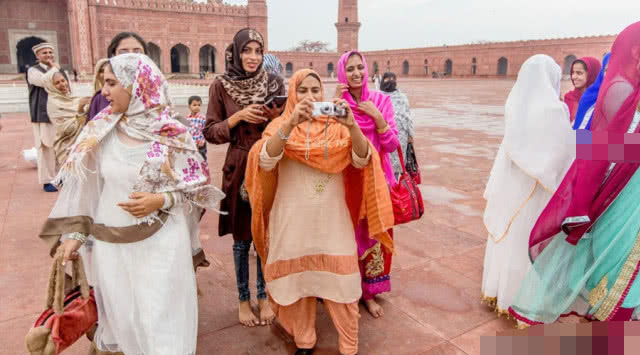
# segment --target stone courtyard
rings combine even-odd
[[[386,315],[378,320],[372,318],[361,305],[360,336],[360,355],[466,354],[480,354],[481,335],[494,336],[496,332],[514,327],[512,320],[500,319],[482,303],[480,290],[485,245],[487,237],[482,221],[484,202],[482,195],[502,134],[503,106],[513,80],[418,80],[406,79],[399,82],[399,88],[409,94],[416,131],[415,141],[422,177],[422,190],[426,212],[423,219],[395,228],[396,254],[393,261],[392,292],[380,298]],[[25,354],[23,337],[43,307],[50,263],[46,248],[37,235],[55,200],[57,194],[45,193],[37,183],[36,170],[22,159],[21,151],[33,146],[33,137],[27,113],[3,113],[0,135],[0,302],[0,355]],[[207,212],[201,224],[201,240],[212,266],[198,272],[198,282],[202,292],[200,299],[198,355],[293,354],[295,347],[276,327],[243,328],[237,321],[237,297],[230,236],[219,238],[217,234],[217,215]],[[319,306],[317,355],[337,354],[337,336],[326,310]],[[209,146],[209,160],[214,183],[219,183],[226,146]],[[89,342],[82,338],[66,354],[86,354]],[[335,84],[328,84],[328,93],[333,93]],[[250,273],[255,277],[255,259]],[[178,107],[185,113],[187,107]]]

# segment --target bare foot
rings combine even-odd
[[[253,327],[259,324],[259,320],[258,319],[253,312],[250,301],[239,302],[239,319],[240,323],[248,327]]]
[[[270,325],[272,324],[274,319],[275,319],[275,315],[272,310],[267,299],[259,299],[258,301],[259,305],[260,317],[261,325]]]
[[[365,300],[364,302],[369,313],[375,318],[379,318],[383,316],[384,314],[383,308],[374,300],[376,299],[371,299],[369,300]]]

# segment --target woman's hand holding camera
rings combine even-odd
[[[309,120],[312,118],[313,106],[312,100],[308,97],[297,103],[292,114],[291,115],[287,123],[291,129],[295,128],[299,124]]]
[[[336,121],[350,129],[357,127],[353,113],[348,103],[344,99],[334,98],[332,101],[335,106],[341,108],[345,110],[346,115],[341,117],[337,116],[332,116]]]

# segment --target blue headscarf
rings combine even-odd
[[[609,59],[611,53],[607,53],[603,58],[603,64],[597,78],[593,84],[586,89],[579,102],[579,105],[577,110],[573,128],[575,130],[580,128],[584,119],[588,120],[585,128],[590,129],[592,115],[599,92],[601,84],[602,84]]]
[[[282,65],[278,57],[274,55],[269,53],[270,54],[265,54],[263,58],[264,68],[268,73],[273,74],[279,76],[281,76],[283,69]]]

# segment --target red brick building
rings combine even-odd
[[[194,3],[190,0],[1,0],[0,5],[0,73],[18,73],[35,60],[30,47],[42,40],[51,41],[57,49],[58,60],[65,68],[75,68],[81,74],[91,74],[95,61],[106,56],[106,49],[112,37],[123,30],[137,32],[148,41],[150,55],[166,73],[195,73],[206,71],[219,73],[224,71],[224,50],[238,30],[244,27],[255,27],[268,39],[266,0],[249,0],[246,6],[225,5],[222,0],[209,0],[206,4]],[[610,48],[615,36],[590,37],[508,42],[365,52],[371,71],[383,72],[390,70],[401,76],[429,77],[434,74],[459,77],[477,77],[515,76],[523,62],[531,55],[542,53],[550,55],[567,71],[574,58],[589,55],[600,58]],[[358,0],[339,0],[338,19],[336,23],[338,53],[272,52],[280,56],[288,74],[305,67],[312,67],[322,75],[330,76],[335,73],[339,53],[358,47],[359,20],[358,15]]]

